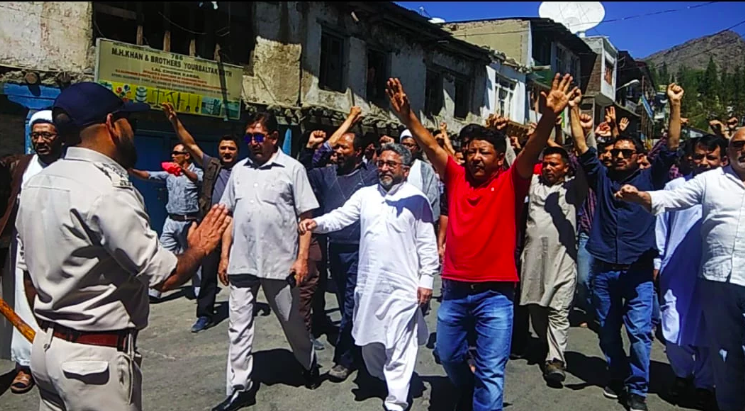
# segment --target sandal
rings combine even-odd
[[[27,392],[31,390],[35,384],[31,374],[23,370],[19,370],[11,385],[11,391],[16,394],[22,394]]]

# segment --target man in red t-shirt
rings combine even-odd
[[[418,120],[398,79],[389,79],[387,91],[393,111],[410,131],[446,185],[449,213],[443,271],[443,301],[438,312],[437,351],[449,378],[462,391],[457,410],[493,411],[502,409],[505,366],[508,360],[513,319],[513,302],[515,283],[519,280],[515,263],[515,248],[517,224],[533,173],[533,168],[548,140],[558,114],[562,112],[577,89],[571,87],[572,77],[566,74],[562,79],[557,73],[549,94],[541,93],[547,102],[540,121],[511,168],[504,170],[506,140],[504,132],[471,125],[465,168],[457,164]],[[475,373],[471,372],[466,362],[469,341],[475,342]]]

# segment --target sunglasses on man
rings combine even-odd
[[[613,157],[617,157],[621,153],[623,158],[629,158],[636,153],[636,150],[628,149],[612,149],[610,152]]]
[[[266,137],[266,135],[262,133],[246,133],[244,136],[244,141],[247,145],[252,143],[252,141],[257,143],[259,144],[263,143]]]

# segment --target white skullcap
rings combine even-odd
[[[52,111],[50,110],[41,110],[33,114],[29,123],[31,127],[38,122],[49,123],[53,124]]]
[[[412,133],[407,129],[406,129],[402,132],[401,132],[399,140],[401,140],[405,138],[413,138]]]

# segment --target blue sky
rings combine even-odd
[[[605,20],[612,20],[642,15],[642,16],[625,20],[604,22],[587,32],[587,36],[600,35],[609,36],[612,43],[620,50],[627,50],[636,58],[642,58],[661,50],[683,43],[688,40],[715,33],[745,20],[745,2],[601,2],[605,8]],[[416,12],[423,6],[429,16],[442,18],[448,21],[468,20],[507,17],[537,17],[540,2],[395,2]],[[745,35],[745,22],[732,30]],[[666,10],[680,10],[656,15],[646,15]],[[707,3],[714,3],[691,9],[685,7],[701,5]]]

